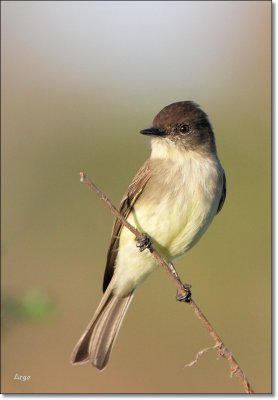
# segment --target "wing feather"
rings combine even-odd
[[[226,180],[225,173],[223,170],[223,182],[222,195],[220,199],[219,205],[217,211],[217,213],[219,213],[223,206],[225,201],[226,195]]]
[[[151,163],[148,159],[144,164],[139,170],[130,185],[127,192],[123,198],[121,202],[119,210],[124,217],[127,218],[134,205],[136,201],[143,191],[145,186],[149,180],[151,176]],[[103,291],[105,291],[109,284],[112,278],[114,271],[118,250],[120,233],[123,225],[120,220],[116,217],[112,231],[112,235],[110,244],[107,255],[106,269],[105,270],[103,284]]]

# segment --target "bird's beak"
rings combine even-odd
[[[141,134],[153,136],[165,136],[165,133],[162,131],[156,128],[152,128],[154,127],[150,128],[147,128],[140,131]]]

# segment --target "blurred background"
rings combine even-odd
[[[184,366],[194,359],[197,351],[214,344],[189,307],[175,302],[175,288],[162,270],[157,270],[139,289],[126,317],[107,368],[101,373],[89,365],[72,366],[69,361],[72,350],[100,301],[103,273],[113,220],[111,213],[98,198],[79,182],[79,171],[86,171],[117,206],[131,179],[150,152],[149,140],[137,132],[151,124],[153,117],[166,105],[179,100],[195,100],[208,114],[215,131],[219,155],[226,171],[228,192],[225,206],[201,241],[175,264],[183,280],[192,284],[193,297],[235,356],[257,393],[271,393],[271,39],[271,2],[259,1],[152,2],[2,1],[2,347],[2,392],[7,393],[242,393],[243,389],[235,377],[231,378],[228,364],[212,350],[201,357],[196,365],[190,368]],[[14,379],[15,374],[31,376],[26,383]]]

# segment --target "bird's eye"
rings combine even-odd
[[[183,124],[179,126],[179,131],[184,134],[184,133],[188,133],[190,129],[190,126],[186,124]]]

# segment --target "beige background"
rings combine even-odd
[[[163,271],[155,272],[138,291],[125,320],[108,367],[101,373],[89,365],[74,367],[69,364],[69,355],[100,300],[103,271],[113,218],[103,204],[79,182],[79,170],[85,170],[117,205],[136,171],[149,154],[149,139],[137,133],[149,125],[157,111],[171,102],[190,99],[198,102],[209,115],[215,131],[219,154],[226,171],[228,190],[226,204],[206,235],[194,249],[175,263],[183,280],[192,284],[194,297],[239,362],[258,393],[271,392],[271,211],[270,207],[271,155],[271,42],[271,2],[244,2],[214,1],[200,2],[3,2],[2,6],[2,288],[4,315],[2,342],[2,391],[12,393],[238,393],[243,391],[236,378],[231,379],[227,363],[210,350],[192,369],[183,367],[203,348],[213,344],[188,306],[175,302],[175,289]],[[16,373],[32,377],[24,383],[14,379]]]

